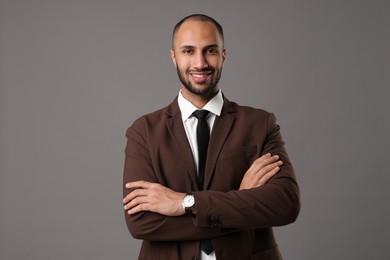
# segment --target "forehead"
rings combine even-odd
[[[203,45],[217,45],[222,47],[222,40],[216,27],[213,23],[206,21],[191,21],[191,20],[183,23],[180,27],[176,33],[174,37],[174,43],[173,41],[175,47],[179,47],[184,45],[189,46],[201,47]]]

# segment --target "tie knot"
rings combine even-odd
[[[209,111],[205,110],[197,110],[193,112],[193,115],[198,119],[205,119],[209,113]]]

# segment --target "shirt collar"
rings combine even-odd
[[[217,94],[201,109],[206,110],[218,116],[220,116],[223,106],[224,101],[223,100],[223,96],[221,90],[219,90]],[[191,102],[184,98],[181,91],[180,90],[178,97],[178,103],[181,113],[183,122],[187,120],[192,114],[195,111],[199,109],[191,103]]]

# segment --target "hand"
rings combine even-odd
[[[279,166],[280,166],[284,163],[279,160],[279,155],[272,156],[269,152],[254,161],[243,177],[239,190],[255,188],[263,185],[268,182],[269,179],[273,176],[280,170]]]
[[[126,184],[126,188],[131,188],[135,189],[130,193],[122,200],[125,205],[123,209],[128,210],[128,214],[134,214],[143,211],[149,211],[161,214],[167,216],[175,216],[184,215],[185,211],[181,203],[185,193],[176,192],[157,183],[152,183],[144,181],[138,181],[134,182],[130,182]]]

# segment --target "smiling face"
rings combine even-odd
[[[195,99],[209,100],[218,92],[219,88],[218,84],[221,74],[226,55],[226,51],[223,47],[223,42],[216,27],[213,23],[206,21],[200,21],[188,20],[183,23],[175,34],[173,41],[173,48],[171,51],[171,57],[177,69],[178,75],[182,85],[182,93],[188,100]]]

